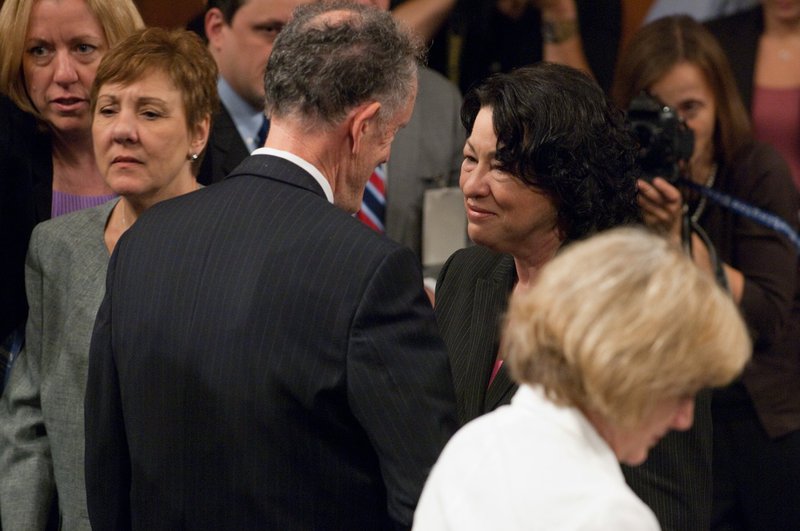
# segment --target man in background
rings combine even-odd
[[[293,9],[312,0],[208,0],[202,27],[211,53],[217,64],[219,72],[218,90],[221,102],[220,110],[214,116],[207,151],[199,172],[198,181],[206,185],[222,180],[231,172],[255,149],[263,146],[268,129],[268,122],[264,112],[264,72],[276,37],[289,20]]]
[[[152,208],[121,239],[110,262],[106,294],[93,334],[85,408],[87,502],[94,529],[316,529],[379,529],[410,527],[415,506],[428,472],[457,423],[448,360],[426,297],[418,261],[410,250],[380,236],[353,218],[371,171],[388,159],[393,136],[412,118],[420,46],[384,12],[350,3],[302,5],[277,39],[265,77],[266,108],[272,120],[268,140],[225,181]]]

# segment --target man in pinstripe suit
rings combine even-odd
[[[414,102],[418,45],[381,10],[342,4],[312,4],[301,8],[276,41],[265,79],[271,131],[265,148],[255,151],[226,181],[149,210],[119,243],[109,266],[106,296],[99,313],[92,342],[86,404],[86,474],[89,515],[94,529],[379,529],[410,526],[416,502],[428,472],[455,427],[455,407],[447,357],[423,289],[415,254],[368,229],[349,215],[358,209],[365,182],[374,167],[387,159],[393,134],[409,119]]]

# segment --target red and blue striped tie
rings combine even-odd
[[[363,197],[361,209],[358,211],[357,216],[361,221],[374,230],[381,233],[385,232],[386,192],[385,194],[386,174],[385,164],[380,164],[373,172],[366,186]]]

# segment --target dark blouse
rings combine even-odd
[[[742,272],[745,282],[740,307],[751,332],[754,344],[753,358],[742,378],[767,433],[774,437],[800,428],[800,308],[800,280],[797,253],[787,238],[728,209],[709,203],[699,221],[714,244],[721,260]],[[779,216],[797,230],[800,200],[785,162],[771,146],[759,143],[743,151],[732,166],[720,168],[714,188]]]
[[[39,129],[35,119],[15,106],[8,98],[0,95],[0,257],[0,292],[2,296],[0,303],[0,341],[14,329],[25,322],[27,313],[24,283],[24,262],[31,233],[35,224],[50,218],[52,195],[52,149],[49,137]]]

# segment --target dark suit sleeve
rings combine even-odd
[[[410,527],[415,507],[427,476],[443,447],[456,428],[455,402],[446,352],[438,333],[431,307],[422,289],[422,276],[413,253],[407,249],[397,249],[384,259],[369,282],[353,322],[347,360],[348,398],[353,412],[366,431],[378,456],[387,494],[388,513],[397,524]]]
[[[85,467],[88,513],[93,529],[123,530],[131,528],[130,501],[131,467],[122,413],[121,392],[112,343],[112,316],[113,280],[118,252],[114,252],[110,261],[106,285],[106,293],[98,313],[92,338],[89,357],[89,367],[85,401]]]

